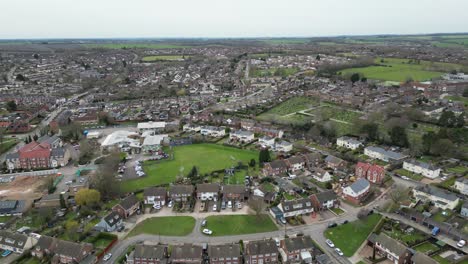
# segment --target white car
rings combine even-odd
[[[340,256],[343,256],[344,255],[342,251],[338,248],[335,248],[336,253]]]
[[[462,248],[465,246],[466,242],[465,240],[461,240],[457,243],[457,247]]]
[[[112,253],[107,253],[109,254],[106,254],[103,258],[104,261],[108,261],[112,256]]]
[[[169,201],[168,206],[170,208],[174,207],[173,206],[173,201]]]
[[[213,211],[217,211],[217,204],[214,204],[213,207]]]
[[[232,207],[232,202],[230,201],[228,201],[228,204],[227,206],[230,210]]]
[[[327,238],[326,243],[329,247],[334,248],[335,246],[333,242],[329,239],[328,240]]]
[[[212,235],[213,231],[209,229],[203,229],[202,233],[203,231],[203,234],[209,235]]]
[[[404,180],[408,180],[410,179],[406,176],[405,176],[400,177]]]
[[[159,210],[161,209],[161,206],[158,204],[154,204],[153,207],[154,209]]]

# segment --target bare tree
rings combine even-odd
[[[396,188],[392,189],[389,194],[390,198],[395,204],[399,204],[403,201],[409,198],[408,190],[401,186],[396,186]]]
[[[260,198],[251,198],[249,202],[249,207],[254,211],[256,216],[257,216],[257,219],[259,219],[265,210],[266,206],[266,205],[262,199]]]

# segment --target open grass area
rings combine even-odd
[[[4,223],[10,220],[13,216],[0,216],[0,223]]]
[[[195,218],[188,216],[175,216],[171,217],[161,217],[149,218],[138,224],[135,227],[128,235],[128,237],[137,235],[142,234],[146,234],[168,236],[185,236],[191,233],[195,225]]]
[[[271,219],[269,215],[265,214],[260,216],[252,215],[230,215],[210,216],[206,218],[207,222],[207,228],[213,231],[213,236],[221,236],[236,235],[268,232],[275,231],[278,229]]]
[[[273,76],[286,77],[293,74],[297,73],[299,70],[298,68],[281,68],[271,67],[273,68],[266,69],[254,68],[250,70],[249,75],[251,77],[266,77]]]
[[[373,214],[362,220],[359,220],[342,225],[339,225],[338,227],[327,229],[324,233],[326,238],[332,240],[336,247],[340,248],[343,252],[345,256],[349,257],[353,255],[372,231],[377,224],[381,220],[381,215]]]
[[[450,172],[458,174],[463,174],[468,173],[468,167],[462,166],[455,166],[457,167],[452,167],[447,169],[448,172]]]
[[[415,250],[421,252],[425,254],[428,254],[435,251],[439,249],[438,246],[435,245],[427,241],[419,245],[414,248]]]
[[[118,49],[125,49],[138,48],[159,49],[169,49],[190,48],[194,46],[177,44],[163,43],[96,43],[94,44],[85,44],[83,45],[89,48],[97,48]]]
[[[417,81],[422,81],[429,80],[433,78],[439,77],[444,73],[453,70],[459,70],[464,68],[460,65],[449,63],[445,63],[425,61],[411,61],[407,59],[382,58],[377,58],[375,61],[376,65],[367,67],[346,69],[340,72],[342,75],[346,75],[355,73],[359,73],[369,79],[374,79],[386,81],[394,81],[403,82],[409,79]]]
[[[443,98],[446,99],[454,101],[463,102],[463,103],[466,107],[468,104],[468,97],[456,96],[447,96]]]
[[[143,166],[147,176],[141,178],[122,182],[122,189],[127,192],[138,190],[147,187],[173,182],[178,175],[186,176],[194,165],[198,168],[199,173],[203,174],[211,172],[215,170],[221,170],[236,165],[241,160],[245,165],[252,159],[258,160],[258,152],[253,150],[245,150],[214,144],[194,144],[189,145],[174,147],[173,150],[174,159],[161,161],[146,161]]]
[[[304,44],[310,42],[310,39],[304,38],[276,38],[274,39],[261,39],[260,41],[264,42],[271,45],[276,45],[295,44]]]
[[[416,174],[401,168],[394,171],[394,172],[398,174],[398,175],[405,176],[416,181],[420,181],[423,177],[422,175]]]
[[[154,56],[146,56],[141,59],[144,62],[165,61],[182,61],[189,58],[191,56],[187,55],[156,55]]]
[[[10,149],[17,144],[17,142],[16,140],[8,139],[4,139],[3,143],[1,144],[0,145],[0,154],[2,154],[9,150]]]
[[[308,109],[318,105],[318,103],[316,99],[309,97],[293,97],[279,104],[260,116],[260,117],[264,115],[274,115],[281,116]]]

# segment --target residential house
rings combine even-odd
[[[153,245],[135,244],[135,251],[131,252],[127,259],[127,264],[164,264],[168,263],[168,247],[164,245]]]
[[[197,199],[204,201],[209,200],[217,201],[218,199],[220,189],[220,185],[216,183],[206,183],[202,184],[197,184],[196,193],[197,191]]]
[[[315,247],[314,243],[310,236],[299,236],[295,237],[286,238],[281,241],[281,246],[279,250],[280,253],[284,262],[291,263],[311,263],[314,255]]]
[[[60,148],[63,146],[63,142],[61,138],[60,138],[56,135],[54,135],[50,136],[46,135],[41,137],[36,141],[40,144],[43,143],[45,143],[50,144],[51,148]]]
[[[314,210],[313,204],[309,198],[300,198],[302,199],[290,200],[286,200],[279,204],[278,207],[283,213],[284,217],[291,217],[312,213]]]
[[[332,155],[328,155],[325,160],[325,164],[328,165],[326,166],[335,170],[340,170],[346,167],[347,163],[343,160],[339,158]]]
[[[162,187],[150,187],[145,189],[143,193],[144,203],[147,204],[163,206],[166,204],[167,197],[167,193],[166,188]]]
[[[411,263],[412,254],[410,250],[406,246],[381,232],[380,234],[373,233],[369,236],[368,240],[368,244],[373,247],[376,254],[377,259],[379,254],[379,256],[385,257],[396,264],[405,263]]]
[[[246,194],[246,190],[245,186],[241,185],[225,185],[221,187],[222,191],[223,199],[225,201],[244,201]]]
[[[37,169],[52,168],[60,166],[65,166],[68,162],[70,158],[70,155],[68,150],[62,147],[58,148],[52,148],[50,144],[46,142],[40,143],[34,141],[28,144],[27,144],[22,147],[16,152],[7,154],[5,158],[6,159],[7,167],[10,169],[28,169],[26,170]]]
[[[419,174],[423,175],[425,177],[433,179],[439,177],[441,170],[441,169],[436,167],[431,164],[414,160],[403,161],[403,169]]]
[[[247,143],[253,141],[255,138],[254,133],[250,131],[241,130],[237,130],[230,133],[230,140],[238,141],[243,143]]]
[[[26,209],[24,200],[2,200],[4,201],[0,201],[0,216],[21,216],[22,214]]]
[[[294,172],[296,171],[303,170],[305,166],[305,162],[303,158],[300,156],[293,156],[285,160],[286,163],[290,172]]]
[[[318,153],[308,153],[306,154],[302,154],[302,156],[305,162],[306,166],[309,170],[313,169],[316,167],[318,167],[322,160],[322,158],[320,154]]]
[[[91,254],[93,249],[93,245],[89,243],[81,243],[81,244],[69,241],[62,240],[58,239],[54,239],[54,240],[49,250],[53,256],[52,263],[61,263],[65,264],[80,263],[87,257]]]
[[[278,152],[288,153],[289,152],[293,150],[293,144],[289,142],[283,140],[279,142],[276,142],[273,149]]]
[[[173,246],[171,253],[170,260],[171,263],[178,264],[192,264],[199,263],[201,264],[203,260],[203,250],[201,246],[190,244],[186,244],[182,245],[177,245]]]
[[[112,210],[117,212],[123,219],[125,219],[135,214],[140,208],[140,203],[136,196],[132,194],[132,195],[128,196],[119,203],[112,208]]]
[[[456,180],[454,184],[454,188],[458,190],[461,193],[465,195],[468,195],[468,179],[464,178],[460,178]]]
[[[210,245],[208,248],[208,256],[211,264],[242,264],[241,249],[239,244],[225,244],[223,245]]]
[[[171,185],[169,189],[169,196],[172,201],[179,202],[186,202],[190,200],[193,197],[194,193],[194,187],[191,185]]]
[[[358,149],[358,148],[363,146],[363,143],[357,139],[345,136],[337,138],[336,144],[341,147],[342,147],[354,150]]]
[[[394,151],[388,150],[383,149],[383,148],[373,146],[369,146],[364,149],[364,154],[372,158],[381,160],[387,162],[400,162],[409,156]]]
[[[271,263],[273,264],[278,263],[278,248],[275,241],[271,239],[267,240],[251,241],[245,244],[244,260],[246,264],[262,264]]]
[[[268,176],[274,175],[276,176],[287,173],[288,168],[287,163],[283,160],[274,160],[274,161],[267,163],[265,163],[262,171],[263,175]]]
[[[310,201],[311,200],[315,211],[319,211],[324,210],[331,208],[334,208],[339,202],[337,196],[333,190],[329,190],[327,191],[322,192],[314,194],[313,193],[310,197]]]
[[[314,170],[311,174],[312,178],[318,181],[323,183],[324,182],[328,182],[332,180],[332,175],[327,171],[321,168],[318,167],[314,169]]]
[[[363,178],[375,184],[380,184],[384,181],[385,175],[385,171],[384,167],[376,164],[373,165],[368,163],[358,162],[355,168],[355,174],[356,178]]]
[[[316,260],[317,264],[334,264],[334,263],[331,259],[327,254],[323,254],[316,256]]]
[[[369,181],[363,178],[360,178],[355,182],[348,186],[343,188],[343,198],[344,198],[352,203],[357,204],[361,203],[361,202],[366,196],[370,191],[370,185]]]
[[[116,230],[121,226],[123,225],[123,220],[121,215],[115,211],[112,211],[100,220],[100,221],[95,227],[96,230],[100,230],[104,232],[112,232]]]
[[[420,185],[413,189],[413,195],[416,199],[426,201],[431,201],[435,206],[445,210],[448,209],[453,210],[458,204],[460,200],[458,196],[451,192],[431,185]]]
[[[259,138],[258,145],[259,145],[264,148],[273,148],[275,144],[275,138],[267,136],[262,136],[264,137]]]
[[[277,194],[276,187],[274,185],[268,184],[265,183],[257,187],[253,190],[253,195],[259,197],[263,198],[264,201],[268,203],[269,203],[273,202],[276,198]],[[270,186],[274,186],[273,188],[270,188]]]
[[[219,138],[217,137],[223,137],[226,135],[225,128],[221,127],[209,126],[202,126],[200,131],[201,135],[213,137]]]
[[[33,247],[37,241],[36,241],[32,238],[26,235],[12,232],[3,230],[0,230],[0,249],[4,250],[8,250],[11,251],[15,253],[22,254],[24,251],[29,249]]]
[[[468,217],[468,202],[466,201],[465,201],[462,206],[460,211],[460,215],[464,217]]]
[[[183,131],[186,132],[199,132],[201,131],[201,127],[200,125],[192,124],[185,124],[183,127]]]

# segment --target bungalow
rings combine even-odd
[[[216,183],[206,183],[204,184],[197,184],[196,190],[197,194],[197,199],[204,201],[208,200],[212,200],[217,201],[218,199],[220,189],[220,185]]]
[[[293,147],[293,144],[289,142],[282,140],[284,141],[277,142],[275,143],[274,148],[275,151],[280,152],[288,153],[288,152],[292,151]]]
[[[412,263],[411,260],[412,254],[410,250],[406,246],[399,242],[393,239],[382,232],[379,234],[373,233],[369,236],[368,240],[368,244],[371,245],[375,253],[381,256],[385,257],[396,264],[403,263]]]
[[[271,239],[267,240],[251,241],[247,243],[245,247],[244,258],[246,264],[272,263],[273,264],[278,263],[278,248],[275,241]]]
[[[460,200],[454,193],[429,185],[420,185],[413,189],[413,195],[416,199],[426,201],[431,201],[435,206],[445,210],[448,209],[453,210],[458,204]]]
[[[314,207],[315,211],[325,210],[331,208],[335,207],[339,202],[336,194],[331,190],[327,191],[326,191],[311,195],[310,198]]]
[[[208,248],[208,256],[211,264],[238,264],[242,263],[241,250],[240,245],[238,244],[227,244],[223,245],[210,245]]]
[[[359,147],[363,146],[363,143],[358,140],[357,140],[354,138],[343,136],[344,137],[337,138],[336,144],[341,147],[342,147],[354,150],[359,148]]]
[[[283,260],[288,263],[312,263],[312,256],[316,254],[314,254],[315,246],[313,241],[310,236],[299,236],[295,237],[287,238],[281,241],[281,246],[279,250]]]
[[[123,225],[123,220],[121,216],[115,211],[112,211],[100,220],[100,221],[95,227],[96,230],[100,230],[103,232],[112,232],[116,230],[121,226]]]
[[[340,170],[346,167],[347,164],[346,161],[332,155],[328,155],[325,160],[326,166],[335,170]]]
[[[193,197],[194,191],[194,187],[191,185],[171,185],[169,189],[169,196],[172,201],[181,202],[185,202],[189,201],[189,199]]]
[[[32,248],[37,241],[36,241],[32,238],[28,236],[23,234],[15,233],[8,231],[0,230],[0,249],[5,250],[7,250],[11,251],[15,253],[21,254],[26,250]]]
[[[226,133],[225,130],[225,128],[212,126],[202,126],[200,131],[201,135],[215,137],[224,137]]]
[[[384,167],[377,165],[376,164],[372,165],[368,163],[358,162],[355,168],[355,174],[356,178],[362,178],[366,179],[375,184],[381,184],[383,181],[385,177],[385,171]]]
[[[223,185],[222,188],[223,200],[226,201],[244,201],[246,193],[246,188],[242,185]]]
[[[300,199],[285,201],[278,205],[278,207],[283,213],[284,217],[291,217],[312,213],[314,209],[311,200],[308,198],[302,198]]]
[[[364,149],[364,154],[372,158],[381,160],[387,162],[400,162],[406,158],[407,158],[407,155],[392,151],[383,149],[383,148],[373,146],[369,146]]]
[[[289,169],[289,171],[293,172],[304,169],[305,165],[305,163],[304,159],[300,156],[293,156],[285,160],[286,163]]]
[[[118,204],[113,207],[112,210],[113,211],[117,212],[123,219],[125,219],[135,214],[140,208],[140,203],[136,196],[132,194],[124,199]]]
[[[247,143],[253,141],[255,138],[254,133],[249,131],[242,130],[238,130],[230,133],[230,140],[239,141],[243,143]]]
[[[468,195],[468,179],[464,178],[460,178],[456,180],[454,185],[455,189],[457,189],[461,193],[465,195]]]
[[[328,182],[332,180],[332,175],[327,171],[321,168],[317,168],[311,173],[312,178],[318,181],[323,183],[324,182]]]
[[[136,244],[133,252],[131,252],[127,259],[126,264],[163,264],[167,263],[168,251],[167,246],[163,245],[152,245]]]
[[[264,137],[259,138],[258,145],[264,148],[273,148],[275,144],[275,138],[267,136],[262,136]]]
[[[185,124],[183,127],[183,131],[186,132],[200,132],[201,128],[201,126],[200,125],[192,124]]]
[[[145,189],[143,193],[144,203],[147,204],[164,206],[166,203],[167,197],[167,193],[166,188],[162,187],[150,187]]]
[[[287,163],[283,160],[277,160],[267,163],[265,163],[262,172],[265,176],[269,176],[273,175],[277,176],[286,173],[288,169]]]
[[[201,264],[203,260],[203,250],[201,246],[190,244],[186,244],[182,245],[177,245],[173,246],[171,253],[170,259],[170,263],[171,263],[178,264],[176,263],[184,264],[199,263]]]
[[[343,188],[343,198],[355,204],[359,204],[365,196],[369,193],[370,189],[370,184],[368,180],[361,178],[352,184],[348,186]]]
[[[403,169],[425,176],[425,177],[433,179],[438,177],[440,173],[441,169],[436,167],[431,164],[414,160],[410,160],[408,161],[404,161],[403,164]]]

